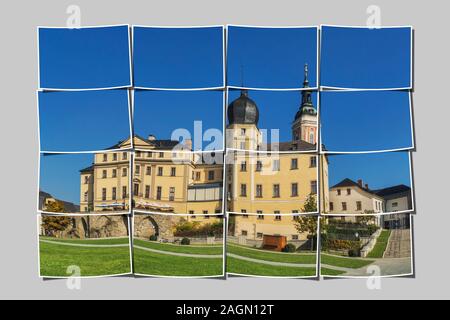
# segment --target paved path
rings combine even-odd
[[[411,257],[411,250],[410,233],[410,229],[404,229],[402,230],[392,230],[391,234],[389,238],[388,243],[386,250],[384,254],[384,258],[404,258]]]
[[[120,247],[128,247],[131,245],[127,244],[108,244],[102,245],[96,244],[98,245],[92,244],[84,244],[80,243],[80,244],[68,242],[64,242],[47,240],[40,240],[40,242],[48,243],[53,244],[65,246],[82,247],[94,247],[98,248]]]
[[[191,254],[175,252],[153,249],[145,247],[135,245],[132,247],[138,249],[142,250],[161,254],[177,256],[183,257],[200,258],[215,258],[215,259],[219,258],[223,258],[223,255],[215,255],[195,254]]]
[[[227,256],[238,259],[251,262],[269,265],[276,266],[296,267],[305,268],[316,267],[316,264],[305,264],[291,263],[279,262],[263,260],[256,259],[242,256],[230,253],[227,253]]]
[[[380,269],[380,276],[399,275],[403,275],[412,273],[412,268],[411,264],[412,264],[411,258],[384,258],[382,259],[378,259],[373,263],[367,266],[357,269],[352,269],[346,272],[343,276],[371,276],[374,274],[366,272],[369,267],[378,266]],[[336,267],[331,267],[334,269]]]

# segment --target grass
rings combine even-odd
[[[260,249],[256,249],[248,248],[241,246],[233,244],[228,244],[227,249],[227,253],[232,253],[241,256],[256,259],[275,262],[291,263],[306,264],[316,264],[316,253],[284,253],[272,252]]]
[[[148,248],[153,249],[164,251],[180,253],[198,254],[209,255],[219,255],[223,254],[223,247],[215,245],[206,246],[184,245],[173,244],[161,243],[136,239],[134,239],[134,245],[136,245]]]
[[[229,257],[227,259],[227,272],[240,274],[260,276],[280,276],[278,277],[287,276],[295,277],[308,276],[316,276],[316,267],[301,268],[299,267],[277,266],[267,265],[238,259]]]
[[[104,245],[106,245],[127,244],[129,244],[129,238],[127,237],[120,238],[104,239],[64,239],[48,237],[40,237],[40,240],[47,240],[57,242],[69,243],[82,244]]]
[[[134,265],[135,273],[149,275],[176,276],[218,276],[223,274],[223,258],[202,258],[184,257],[150,252],[136,248],[134,250]]]
[[[361,259],[347,258],[341,257],[325,254],[321,254],[321,264],[325,264],[331,266],[341,267],[346,268],[356,269],[364,267],[374,262],[373,260]]]
[[[376,243],[372,251],[368,254],[367,258],[383,258],[383,255],[386,249],[391,232],[390,230],[383,230],[378,238]]]
[[[81,272],[80,276],[97,276],[123,274],[131,272],[129,247],[100,248],[96,247],[91,248],[85,247],[61,246],[61,245],[44,242],[40,242],[40,268],[41,276],[56,277],[66,277],[71,275],[66,273],[68,267],[74,265],[79,267]],[[90,240],[90,243],[96,244],[96,240]]]

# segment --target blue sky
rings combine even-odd
[[[130,86],[130,60],[129,51],[128,26],[117,26],[113,27],[104,27],[73,29],[61,28],[39,28],[40,88],[75,89],[99,88],[125,86]]]
[[[243,82],[243,87],[262,88],[298,88],[303,86],[305,62],[309,65],[309,78],[311,87],[316,86],[317,58],[317,28],[261,28],[235,27],[229,26],[228,31],[227,69],[228,85],[241,87]]]
[[[412,147],[412,141],[410,107],[409,102],[409,92],[403,91],[356,91],[352,92],[321,92],[321,106],[322,142],[329,151],[353,152],[358,151],[376,151]]]
[[[365,183],[369,184],[369,189],[379,189],[396,185],[403,184],[411,187],[409,153],[407,152],[393,152],[389,153],[366,154],[350,155],[335,155],[329,156],[329,182],[330,188],[344,179],[349,178],[356,182],[359,178]]]
[[[91,165],[94,159],[94,154],[59,154],[57,155],[40,155],[40,177],[39,186],[40,190],[47,192],[58,199],[79,204],[80,200],[80,174],[79,170],[83,169]]]
[[[248,95],[256,104],[258,107],[260,117],[258,127],[261,129],[279,129],[280,142],[292,141],[292,133],[291,126],[294,120],[295,116],[301,105],[301,91],[271,91],[249,90]],[[229,103],[239,97],[241,92],[240,90],[229,90]],[[317,111],[317,93],[313,92],[312,97],[313,103]],[[270,131],[268,134],[270,140]]]
[[[134,45],[133,57],[134,67],[134,82],[136,87],[157,88],[190,88],[223,87],[223,66],[224,62],[223,31],[223,27],[185,28],[164,28],[134,27]]]
[[[323,26],[322,30],[321,67],[321,85],[330,87],[371,89],[378,88],[406,88],[410,87],[411,59],[411,28],[393,28],[377,29],[357,28],[327,27]]]
[[[84,91],[76,92],[39,92],[39,110],[41,151],[86,151],[103,150],[130,136],[128,100],[128,93],[126,89],[116,90]]]
[[[202,121],[203,135],[209,128],[214,128],[223,131],[223,114],[224,110],[223,91],[150,91],[136,90],[135,95],[134,124],[135,134],[139,135],[145,138],[151,133],[161,140],[170,139],[174,130],[180,128],[185,128],[191,133],[191,139],[194,139],[194,121]],[[203,144],[203,150],[210,143],[206,140]],[[221,144],[219,149],[223,149],[223,144],[221,139]]]

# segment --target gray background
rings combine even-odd
[[[1,19],[1,122],[0,128],[3,146],[0,158],[1,167],[0,274],[0,298],[76,298],[217,299],[246,299],[391,298],[449,298],[447,268],[449,264],[448,243],[450,216],[448,210],[448,148],[446,144],[448,137],[449,110],[447,84],[449,72],[448,18],[449,10],[448,1],[321,1],[317,0],[303,1],[230,0],[226,1],[200,0],[194,1],[152,0],[142,1],[22,1],[5,1],[0,11]],[[38,146],[35,91],[37,86],[36,26],[66,26],[66,7],[71,4],[80,5],[82,13],[82,25],[118,24],[169,25],[245,24],[264,25],[315,25],[319,24],[366,25],[366,7],[371,4],[380,5],[383,25],[413,25],[415,29],[415,87],[414,102],[417,151],[414,155],[415,187],[418,215],[415,219],[416,278],[382,279],[382,290],[367,290],[366,280],[329,280],[325,281],[231,278],[227,281],[211,280],[109,278],[83,280],[81,290],[68,290],[65,280],[41,281],[37,275],[36,207]]]

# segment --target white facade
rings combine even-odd
[[[377,213],[382,213],[384,205],[382,198],[357,186],[348,186],[344,187],[336,187],[330,189],[329,198],[330,205],[329,209],[329,213],[336,214],[354,214]]]

